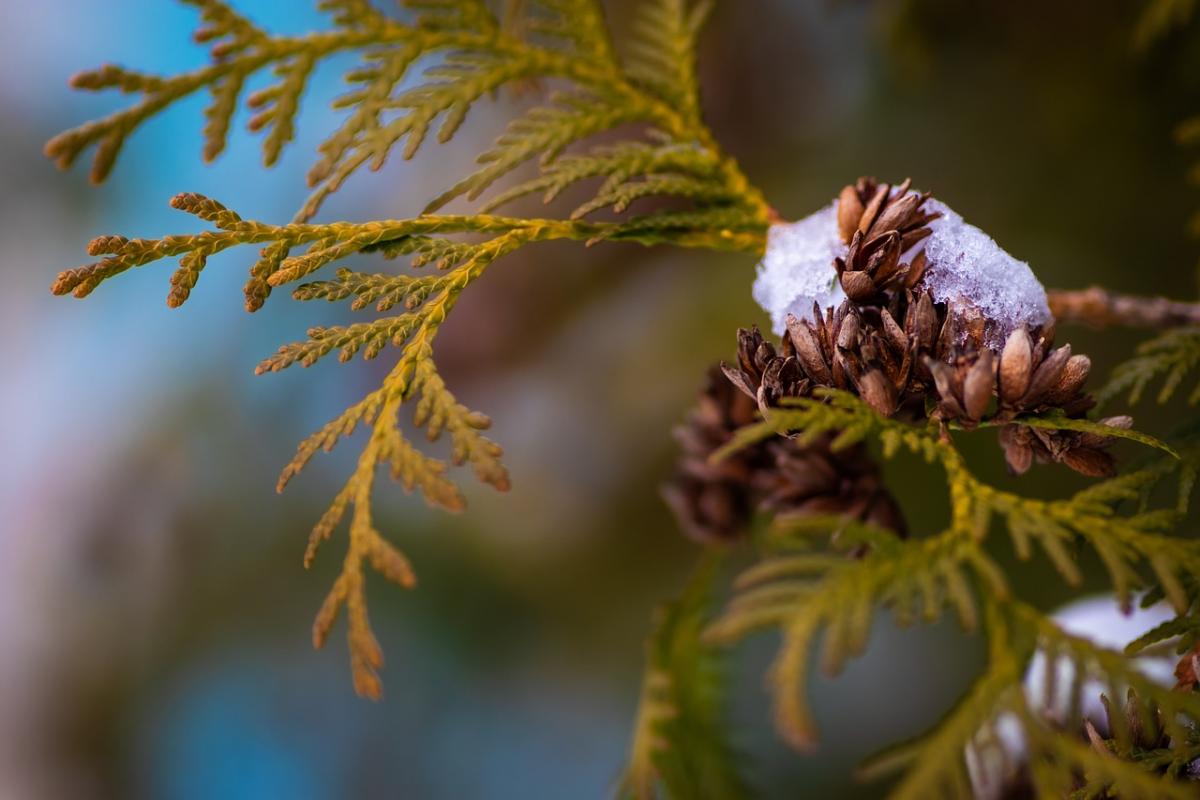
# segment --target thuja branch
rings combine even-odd
[[[761,244],[761,235],[754,223],[743,221],[740,226],[710,227],[704,223],[719,221],[672,214],[651,215],[627,224],[483,215],[423,215],[417,218],[356,223],[301,224],[276,225],[245,219],[213,199],[189,192],[172,198],[171,207],[193,214],[217,226],[215,231],[167,236],[157,239],[129,239],[116,235],[100,236],[88,244],[89,255],[106,257],[97,262],[62,272],[51,288],[53,293],[86,297],[102,282],[131,268],[182,255],[191,290],[208,256],[244,244],[272,244],[289,250],[300,245],[313,245],[304,255],[281,259],[264,278],[273,287],[292,282],[334,261],[372,248],[379,249],[405,238],[455,234],[503,234],[519,232],[522,243],[564,239],[589,242],[628,241],[648,245],[670,243],[679,246],[754,252]],[[180,305],[187,297],[174,290],[168,304]]]
[[[1138,296],[1115,293],[1097,286],[1079,290],[1049,290],[1047,294],[1051,311],[1060,323],[1082,324],[1097,328],[1122,327],[1161,329],[1190,325],[1200,325],[1200,303],[1180,302],[1161,297]]]
[[[460,404],[448,390],[434,363],[434,340],[463,292],[497,260],[525,245],[547,240],[620,241],[758,253],[764,247],[768,206],[703,123],[696,77],[695,39],[712,4],[657,0],[639,4],[624,57],[612,38],[597,0],[529,0],[511,5],[501,20],[484,0],[403,0],[399,15],[384,14],[367,0],[320,0],[319,7],[331,14],[332,29],[298,36],[274,36],[220,0],[187,0],[202,11],[197,41],[211,44],[212,64],[177,75],[153,75],[110,65],[74,77],[77,89],[116,89],[138,98],[127,108],[59,135],[45,150],[63,168],[95,146],[92,179],[103,180],[132,132],[166,106],[200,91],[212,94],[204,128],[204,158],[213,159],[224,149],[233,116],[243,102],[254,111],[249,128],[264,133],[263,160],[271,166],[294,135],[298,108],[313,70],[332,54],[359,51],[362,63],[345,76],[353,88],[333,104],[347,116],[323,141],[307,179],[313,190],[287,225],[247,220],[214,200],[195,194],[178,195],[171,204],[212,224],[212,230],[149,239],[103,236],[88,245],[97,262],[62,272],[51,289],[83,297],[117,274],[166,258],[178,258],[167,303],[174,308],[187,301],[210,257],[242,244],[262,247],[244,291],[247,310],[259,309],[273,291],[361,253],[410,258],[412,267],[435,266],[424,274],[393,271],[370,274],[343,267],[334,278],[302,283],[293,290],[294,300],[348,301],[351,309],[394,313],[344,326],[311,328],[305,341],[285,345],[259,365],[259,373],[312,364],[336,351],[339,360],[376,357],[389,346],[401,350],[395,366],[380,386],[303,442],[279,479],[284,487],[318,451],[329,449],[361,425],[372,429],[356,468],[312,532],[305,562],[349,513],[349,544],[344,566],[314,625],[314,641],[322,644],[339,610],[346,608],[355,687],[363,695],[378,696],[381,654],[368,625],[363,587],[366,566],[407,587],[414,581],[406,559],[376,532],[369,505],[377,468],[386,464],[395,479],[446,510],[461,510],[464,499],[446,474],[450,464],[422,453],[399,430],[399,413],[406,405],[429,438],[448,437],[451,464],[471,466],[479,479],[503,491],[509,484],[499,446],[481,435],[491,421]],[[473,106],[508,85],[535,80],[554,87],[541,104],[521,114],[478,160],[478,168],[439,194],[414,219],[313,223],[327,198],[363,167],[379,169],[394,150],[412,159],[430,137],[446,143],[461,128]],[[590,183],[591,194],[560,216],[501,216],[495,209],[536,193],[549,203],[567,190]],[[442,214],[451,201],[477,201],[511,173],[533,160],[537,174],[489,196],[476,213]],[[243,99],[246,81],[269,68],[275,83]]]
[[[1041,547],[1067,583],[1078,585],[1082,578],[1075,551],[1080,543],[1093,548],[1107,569],[1119,601],[1128,606],[1135,590],[1150,587],[1170,599],[1180,614],[1191,605],[1183,585],[1200,570],[1200,551],[1195,542],[1168,534],[1180,516],[1176,509],[1117,511],[1122,502],[1139,499],[1179,465],[1172,456],[1149,468],[1100,483],[1060,501],[1035,500],[987,485],[970,473],[944,428],[883,417],[863,401],[843,392],[817,390],[812,398],[791,399],[781,408],[766,409],[763,421],[740,431],[715,458],[727,458],[775,433],[787,433],[803,446],[829,441],[832,450],[851,448],[867,438],[882,442],[885,456],[906,448],[945,470],[951,511],[949,527],[935,535],[905,542],[890,531],[844,516],[793,515],[779,518],[765,539],[767,557],[740,576],[727,609],[708,629],[709,639],[727,644],[763,627],[779,627],[784,639],[768,679],[775,695],[777,724],[786,739],[799,748],[811,747],[816,730],[805,700],[809,655],[822,637],[820,664],[833,674],[866,646],[876,608],[891,610],[901,625],[955,613],[968,631],[984,619],[992,651],[986,673],[930,734],[882,758],[881,766],[909,768],[893,797],[933,797],[966,783],[963,753],[991,735],[1001,716],[1015,715],[1038,758],[1060,762],[1055,781],[1067,781],[1088,753],[1070,735],[1051,732],[1025,701],[1022,674],[1035,647],[1074,666],[1073,709],[1088,677],[1108,687],[1134,686],[1139,697],[1134,713],[1200,719],[1197,695],[1174,693],[1144,678],[1124,655],[1103,650],[1067,634],[1051,620],[1014,597],[1003,571],[984,548],[997,519],[1002,523],[1022,560]],[[1154,785],[1156,779],[1138,765],[1115,763],[1107,765],[1102,783],[1124,789]],[[1113,728],[1117,742],[1128,742],[1128,729]],[[1170,735],[1181,741],[1186,729],[1174,723]],[[1024,423],[1054,425],[1053,416]],[[1040,787],[1054,776],[1050,773],[1036,776]],[[1180,791],[1163,790],[1162,796],[1182,796]]]

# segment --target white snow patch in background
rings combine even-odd
[[[798,318],[812,320],[813,303],[817,302],[822,310],[840,305],[846,296],[838,280],[833,262],[836,257],[845,257],[847,249],[838,234],[835,202],[798,222],[772,225],[769,230],[765,256],[760,263],[752,291],[753,297],[771,316],[772,328],[777,335],[783,335],[787,314],[792,313]]]
[[[930,290],[934,300],[960,307],[972,304],[989,322],[986,329],[986,345],[998,351],[1011,331],[1022,325],[1034,327],[1052,322],[1045,291],[1029,266],[1001,249],[991,237],[965,221],[946,205],[930,198],[925,207],[944,215],[930,223],[931,235],[902,256],[908,262],[923,248],[929,264],[921,286]],[[845,256],[847,249],[838,236],[836,202],[799,221],[770,227],[765,256],[759,265],[752,296],[769,313],[775,334],[783,335],[787,314],[811,320],[814,301],[823,309],[840,304],[846,298],[837,279],[833,259]]]
[[[1119,652],[1145,632],[1173,618],[1174,610],[1165,601],[1144,609],[1137,602],[1129,613],[1123,613],[1115,595],[1102,595],[1082,599],[1064,606],[1052,614],[1052,619],[1067,633],[1090,640],[1095,645]],[[1002,800],[1015,771],[1028,757],[1028,749],[1020,722],[1012,713],[1006,712],[995,720],[992,727],[993,738],[982,734],[966,747],[964,754],[975,800]],[[1047,664],[1046,654],[1039,649],[1034,655],[1025,674],[1024,689],[1029,706],[1054,720],[1065,719],[1071,704],[1071,693],[1076,678],[1074,665],[1063,656],[1054,660],[1055,696],[1045,696]],[[1089,720],[1101,731],[1107,730],[1107,717],[1100,696],[1111,689],[1092,679],[1086,679],[1078,689],[1082,717]],[[1162,653],[1134,658],[1131,663],[1147,678],[1163,687],[1170,687],[1175,681],[1173,671],[1177,657]]]

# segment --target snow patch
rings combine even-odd
[[[928,224],[933,233],[905,254],[902,260],[909,261],[923,248],[929,264],[919,288],[927,288],[935,299],[961,311],[976,310],[986,319],[985,345],[998,351],[1011,331],[1020,326],[1036,327],[1053,321],[1044,289],[1028,265],[1005,252],[993,239],[944,204],[930,198],[925,207],[944,215]],[[787,314],[811,320],[814,301],[823,309],[840,304],[846,298],[837,279],[833,259],[846,256],[847,247],[839,240],[835,203],[797,222],[773,225],[769,230],[765,256],[759,265],[752,293],[755,300],[769,313],[775,334],[783,335]]]
[[[788,313],[811,321],[814,301],[823,310],[831,306],[837,307],[846,298],[833,263],[836,257],[845,257],[847,249],[838,236],[836,202],[797,222],[773,225],[769,228],[765,256],[759,265],[752,291],[754,299],[770,314],[773,330],[778,336],[783,334]]]

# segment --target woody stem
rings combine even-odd
[[[1051,311],[1059,323],[1083,324],[1096,328],[1121,327],[1163,329],[1186,325],[1200,325],[1200,303],[1179,302],[1160,297],[1146,297],[1114,293],[1097,286],[1079,290],[1048,290],[1048,299]]]

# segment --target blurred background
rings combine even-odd
[[[243,312],[240,292],[251,248],[213,258],[190,302],[173,312],[164,303],[171,264],[157,263],[105,285],[84,303],[46,291],[57,270],[84,262],[86,241],[105,232],[147,237],[196,229],[166,201],[181,190],[209,193],[249,217],[284,222],[304,195],[303,174],[335,116],[327,107],[349,58],[325,65],[305,100],[297,140],[274,171],[260,168],[259,141],[242,133],[214,166],[200,164],[203,97],[178,104],[135,135],[106,186],[88,187],[83,168],[60,174],[39,153],[51,134],[117,107],[122,97],[70,93],[67,76],[109,60],[167,73],[203,64],[205,51],[188,43],[196,11],[165,0],[5,2],[0,37],[0,280],[0,784],[0,798],[589,798],[611,793],[627,747],[652,606],[677,591],[694,557],[656,494],[676,452],[669,430],[685,414],[709,364],[732,353],[736,326],[766,321],[750,298],[751,258],[620,246],[539,245],[510,258],[466,298],[438,342],[450,387],[494,419],[515,483],[504,497],[471,487],[468,513],[446,517],[390,486],[378,492],[379,525],[411,556],[421,581],[415,592],[372,581],[372,618],[387,655],[382,703],[354,697],[340,628],[324,652],[311,650],[309,624],[340,563],[343,542],[335,535],[309,573],[299,564],[308,530],[349,471],[357,444],[319,458],[282,498],[271,489],[298,440],[377,384],[386,359],[252,377],[254,364],[310,325],[345,321],[344,307],[275,300],[254,316]],[[707,114],[719,137],[786,218],[806,216],[859,174],[913,178],[1032,265],[1046,284],[1194,297],[1196,249],[1185,228],[1200,197],[1184,180],[1192,157],[1172,142],[1172,128],[1200,108],[1200,50],[1186,29],[1137,54],[1130,41],[1140,3],[753,0],[721,3],[702,40]],[[852,766],[883,744],[918,732],[945,711],[982,662],[978,642],[949,625],[899,632],[880,620],[867,653],[836,680],[817,679],[812,690],[825,741],[814,756],[791,755],[773,739],[761,675],[774,643],[764,635],[732,660],[734,733],[764,797],[876,797],[882,789],[853,783]],[[467,168],[507,120],[509,97],[480,107],[453,144],[350,185],[325,216],[357,220],[410,214]],[[917,534],[942,525],[941,476],[902,460],[886,467]],[[326,24],[306,3],[239,0],[233,4],[271,29],[297,32]],[[1059,337],[1092,354],[1099,377],[1137,344],[1135,334],[1062,330]],[[1023,565],[1017,587],[1048,608],[1070,596],[1045,564]],[[1011,486],[989,433],[964,440],[972,462],[986,478]],[[1042,467],[1026,485],[1053,496],[1080,485],[1063,471]],[[1139,427],[1162,434],[1164,425],[1145,407]],[[614,16],[627,19],[631,2],[612,2]]]

